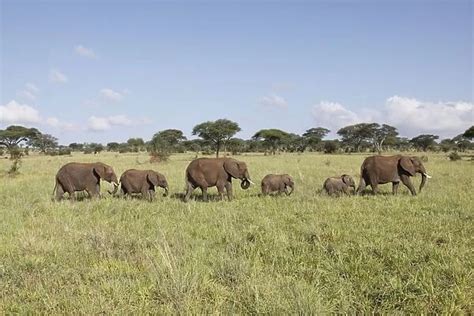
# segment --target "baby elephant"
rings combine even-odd
[[[338,196],[344,193],[345,194],[355,193],[355,183],[352,177],[348,175],[345,174],[339,177],[335,177],[327,178],[323,186],[324,190],[330,195],[336,195]]]
[[[134,193],[141,193],[143,198],[146,198],[152,201],[154,197],[155,190],[155,186],[159,186],[165,189],[164,197],[168,195],[168,184],[165,176],[159,173],[152,170],[143,170],[129,169],[123,173],[120,179],[121,189],[124,195],[128,195],[130,196]]]
[[[261,182],[261,186],[262,194],[266,195],[272,192],[276,192],[281,193],[285,192],[286,195],[290,195],[294,190],[294,183],[293,179],[290,175],[286,174],[276,175],[278,174],[269,174],[264,177]],[[287,190],[291,187],[291,191]]]

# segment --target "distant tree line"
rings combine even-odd
[[[97,154],[103,151],[123,153],[148,151],[151,156],[159,160],[165,160],[173,153],[190,152],[219,155],[222,151],[234,154],[249,152],[262,152],[269,155],[274,155],[280,152],[302,152],[307,151],[329,153],[342,152],[346,153],[359,152],[368,152],[381,153],[385,151],[458,151],[462,152],[474,148],[472,141],[474,134],[474,125],[463,133],[451,139],[445,139],[439,140],[439,136],[430,134],[422,134],[410,139],[400,136],[396,127],[385,124],[371,123],[362,123],[346,126],[336,131],[340,139],[328,140],[323,139],[331,132],[328,128],[320,127],[310,128],[301,135],[291,133],[278,129],[263,129],[256,132],[251,138],[246,140],[234,137],[241,129],[237,123],[226,119],[200,123],[193,128],[192,134],[199,138],[188,140],[181,131],[176,129],[169,129],[157,132],[149,141],[145,141],[141,138],[131,138],[124,142],[110,142],[105,145],[98,143],[72,143],[67,146],[58,145],[58,140],[54,136],[41,133],[38,129],[12,125],[0,131],[0,154],[8,153],[11,159],[18,158],[32,150],[48,155],[68,155],[73,151],[88,154]]]

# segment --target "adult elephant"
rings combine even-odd
[[[420,193],[426,182],[427,178],[432,178],[427,173],[421,161],[418,157],[413,157],[398,155],[393,156],[372,156],[365,159],[361,167],[361,176],[359,186],[357,190],[359,194],[365,189],[366,185],[370,185],[375,195],[378,191],[378,185],[381,184],[392,183],[392,193],[396,195],[400,181],[409,189],[412,195],[416,195],[416,191],[409,177],[415,176],[416,172],[422,174],[422,180],[419,189]]]
[[[247,189],[250,185],[251,181],[247,167],[245,163],[231,158],[200,158],[192,161],[188,166],[186,170],[186,192],[184,200],[186,202],[189,200],[194,189],[198,187],[202,190],[203,200],[208,201],[207,190],[210,187],[216,186],[220,196],[223,200],[224,190],[225,189],[227,193],[228,200],[232,200],[232,178],[241,179],[241,189]]]
[[[66,192],[68,193],[71,199],[75,199],[74,193],[78,191],[86,191],[91,198],[100,197],[100,181],[101,179],[114,184],[114,191],[108,193],[115,194],[119,186],[117,177],[112,167],[101,162],[91,163],[79,163],[73,162],[65,165],[60,168],[56,175],[56,182],[54,190],[56,200],[61,200]]]

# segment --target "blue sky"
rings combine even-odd
[[[131,136],[149,139],[157,131],[169,128],[179,128],[189,137],[193,126],[203,121],[226,118],[237,121],[243,130],[237,135],[246,139],[262,128],[278,128],[297,134],[316,126],[329,127],[333,132],[346,125],[364,121],[394,124],[404,136],[414,136],[421,133],[434,133],[446,138],[457,135],[473,124],[473,1],[311,1],[303,2],[277,1],[164,2],[150,1],[1,1],[1,62],[0,129],[13,123],[36,127],[59,138],[60,143],[124,141]]]

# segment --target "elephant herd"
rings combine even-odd
[[[164,196],[168,195],[169,190],[168,183],[164,175],[152,170],[142,170],[130,169],[124,172],[118,180],[112,167],[103,163],[78,163],[72,162],[61,167],[57,173],[54,194],[56,200],[61,200],[67,192],[71,200],[75,198],[75,192],[86,191],[91,198],[100,197],[100,180],[104,180],[114,185],[114,190],[108,193],[115,195],[120,187],[121,194],[127,196],[138,194],[147,199],[153,200],[156,186],[164,189]],[[367,185],[371,186],[373,193],[377,193],[379,184],[392,183],[393,194],[397,194],[398,187],[400,182],[407,186],[413,196],[417,194],[410,178],[419,172],[423,177],[418,191],[421,191],[429,176],[419,158],[399,155],[394,156],[372,156],[365,159],[361,167],[361,177],[357,191],[353,178],[345,174],[339,177],[330,177],[323,183],[323,189],[330,195],[334,195],[362,193]],[[216,186],[221,200],[226,193],[228,201],[233,199],[232,184],[232,178],[241,180],[241,189],[248,189],[252,183],[246,163],[232,158],[200,158],[192,161],[188,166],[185,173],[186,191],[184,197],[185,202],[189,201],[192,193],[196,188],[200,188],[202,192],[203,201],[208,201],[207,188]],[[261,190],[263,195],[277,192],[289,195],[294,191],[294,180],[289,174],[268,174],[261,180]]]

